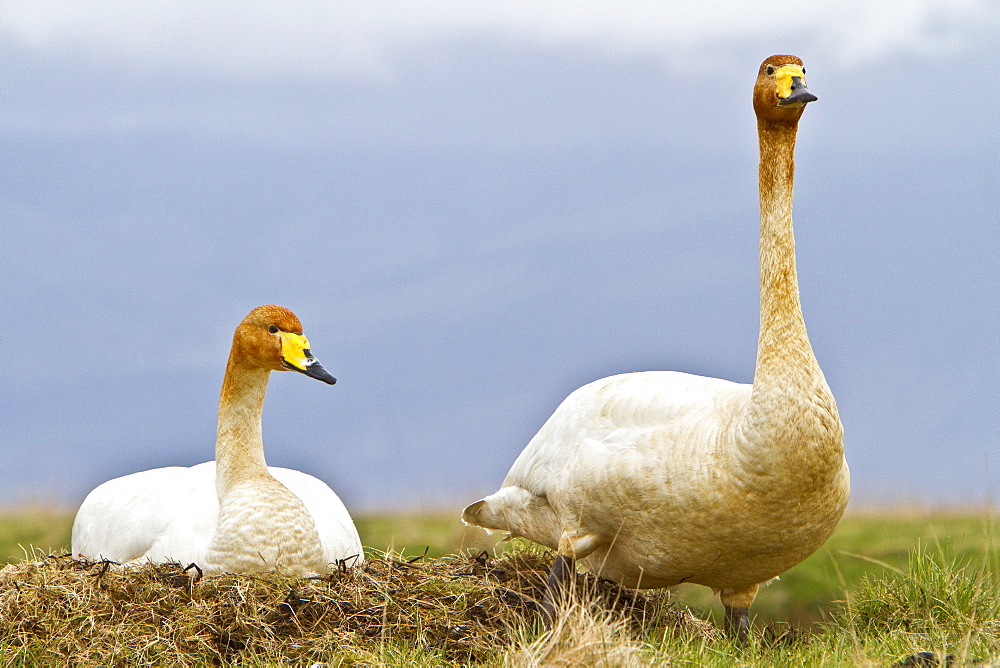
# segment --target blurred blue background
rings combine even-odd
[[[340,381],[332,388],[295,374],[274,374],[263,419],[268,462],[313,472],[331,484],[352,510],[459,507],[496,488],[524,445],[567,393],[595,378],[628,370],[673,369],[749,382],[753,376],[758,318],[756,136],[749,94],[761,59],[776,52],[800,55],[818,99],[804,114],[798,141],[795,216],[802,298],[811,340],[842,411],[856,505],[903,503],[967,505],[989,502],[1000,481],[999,118],[1000,10],[989,1],[746,3],[722,0],[674,9],[650,3],[177,2],[161,4],[85,1],[76,3],[6,2],[0,10],[0,129],[2,133],[0,295],[6,332],[0,359],[0,504],[76,504],[99,482],[136,470],[212,459],[218,394],[233,329],[253,306],[278,302],[299,314],[317,357]]]

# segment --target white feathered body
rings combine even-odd
[[[810,396],[776,396],[771,402],[789,417],[783,428],[754,434],[751,404],[753,386],[677,372],[662,371],[624,374],[605,378],[581,387],[566,398],[515,461],[499,491],[470,506],[464,519],[471,524],[504,531],[558,550],[561,535],[585,536],[596,549],[580,561],[592,571],[631,587],[656,588],[691,582],[734,591],[769,580],[796,564],[821,545],[835,529],[849,496],[849,473],[841,450],[825,448],[826,431],[840,429],[825,382]],[[817,428],[816,449],[809,446],[808,430]]]
[[[83,502],[73,526],[72,553],[95,559],[102,558],[123,563],[145,561],[195,563],[207,573],[230,572],[252,572],[280,568],[292,573],[321,573],[340,560],[349,559],[351,566],[364,558],[358,533],[344,504],[328,485],[307,473],[278,467],[267,467],[273,480],[250,480],[226,496],[227,513],[220,515],[214,460],[191,467],[167,467],[139,472],[108,481],[93,490]],[[221,543],[213,540],[220,522],[228,522],[235,530],[219,533],[232,537]]]

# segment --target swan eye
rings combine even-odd
[[[274,334],[278,333],[278,328],[274,325],[270,325],[268,328],[269,333]]]
[[[773,75],[775,71],[773,67],[768,65],[765,71],[767,75]]]

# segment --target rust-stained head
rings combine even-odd
[[[238,326],[234,335],[231,357],[231,362],[239,365],[270,370],[292,370],[331,384],[335,383],[335,378],[328,373],[311,354],[309,342],[303,334],[301,322],[289,309],[276,305],[263,305],[252,310]]]
[[[760,67],[754,90],[753,100],[755,112],[759,121],[780,124],[796,124],[806,104],[817,99],[806,87],[805,68],[800,58],[789,55],[775,55],[766,59]]]

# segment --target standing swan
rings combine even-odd
[[[803,63],[795,56],[775,55],[761,64],[753,94],[760,146],[760,333],[753,385],[674,372],[644,372],[612,376],[581,387],[564,400],[515,461],[499,491],[465,508],[462,519],[468,524],[524,537],[556,550],[544,604],[550,619],[559,593],[574,577],[576,559],[602,576],[631,587],[658,588],[689,582],[709,586],[722,595],[727,630],[745,640],[749,625],[748,609],[762,585],[803,560],[827,540],[838,524],[849,498],[849,474],[843,451],[843,431],[833,397],[809,343],[799,302],[792,226],[793,158],[797,124],[806,104],[817,99],[806,88]]]
[[[127,475],[102,484],[87,496],[76,516],[72,534],[72,553],[81,557],[126,562],[140,561],[195,563],[207,573],[260,571],[280,568],[292,574],[322,573],[340,559],[363,559],[359,535],[343,503],[325,483],[305,473],[265,465],[260,418],[270,371],[294,370],[332,385],[336,381],[312,356],[298,317],[283,307],[268,304],[252,310],[236,329],[221,392],[215,460],[189,468],[167,467]]]

